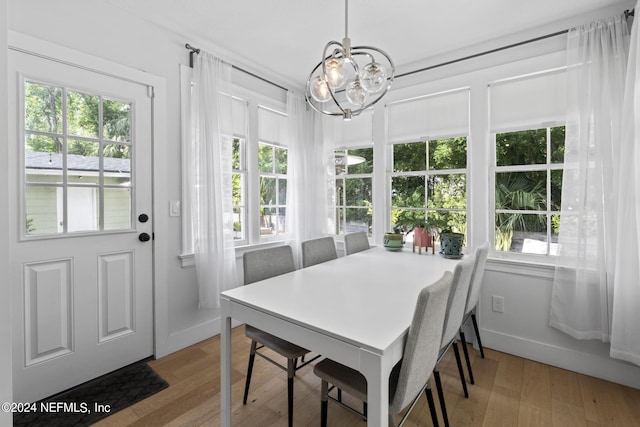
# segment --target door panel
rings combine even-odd
[[[41,399],[152,355],[153,343],[152,241],[143,242],[138,239],[140,233],[153,234],[151,175],[151,101],[147,86],[16,51],[9,51],[10,81],[14,82],[15,99],[11,99],[9,156],[13,159],[9,174],[14,183],[10,197],[15,200],[11,214],[12,234],[12,307],[14,400],[23,402]],[[136,218],[143,213],[150,217],[144,224]]]

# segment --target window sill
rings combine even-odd
[[[236,259],[242,258],[244,253],[253,250],[266,248],[280,246],[286,244],[286,240],[280,240],[276,241],[263,242],[259,243],[250,245],[240,246],[235,247],[235,255]],[[195,267],[195,256],[192,252],[191,254],[182,254],[178,256],[181,263],[181,268],[188,268]]]
[[[498,258],[489,258],[487,261],[486,270],[523,276],[530,276],[539,278],[554,279],[555,265],[556,264],[521,260]]]

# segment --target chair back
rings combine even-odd
[[[348,255],[369,249],[370,247],[368,239],[367,233],[363,231],[346,234],[344,237],[345,250],[345,254]]]
[[[245,285],[290,272],[295,271],[295,264],[292,249],[289,245],[261,249],[245,252],[243,256],[243,261],[244,283]]]
[[[454,339],[460,328],[465,313],[465,309],[471,278],[475,264],[475,255],[468,255],[461,261],[456,266],[453,273],[452,285],[447,304],[447,311],[445,315],[444,330],[442,340],[441,348],[445,347]]]
[[[420,394],[427,383],[437,361],[442,335],[447,302],[451,287],[453,276],[452,272],[445,272],[441,278],[421,291],[418,297],[403,354],[396,388],[390,399],[390,414],[397,414]]]
[[[465,311],[465,315],[471,312],[476,306],[478,302],[485,269],[489,248],[489,243],[487,242],[477,248],[475,254],[476,260],[471,280]]]
[[[303,268],[338,258],[335,243],[333,237],[330,236],[309,240],[302,242],[301,249],[302,247],[302,256]]]

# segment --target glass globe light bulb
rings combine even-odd
[[[322,103],[326,102],[331,99],[331,95],[328,87],[326,83],[320,76],[316,76],[310,83],[310,93],[313,99],[314,99],[318,102]]]
[[[332,89],[338,89],[344,86],[347,80],[348,74],[342,58],[337,58],[333,57],[325,60],[325,66],[328,84],[330,85]]]
[[[362,70],[360,74],[361,85],[367,90],[372,93],[380,92],[385,86],[387,79],[387,73],[384,67],[379,64],[375,62],[371,62],[366,65]]]
[[[347,85],[346,90],[346,97],[349,102],[357,106],[362,106],[365,102],[367,100],[368,94],[367,90],[362,86],[360,80],[355,80]]]

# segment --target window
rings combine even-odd
[[[233,78],[243,85],[233,84],[232,103],[233,137],[229,139],[231,146],[231,192],[233,211],[233,238],[235,247],[254,245],[272,239],[282,239],[285,232],[287,177],[287,149],[285,145],[287,128],[287,117],[284,111],[286,107],[286,93],[278,89],[276,94],[271,85],[266,85],[262,82],[241,73]],[[193,244],[189,192],[186,187],[188,164],[187,160],[188,132],[191,123],[190,110],[193,70],[187,66],[181,66],[181,103],[183,130],[183,154],[182,223],[183,235],[181,260],[183,266],[193,265]]]
[[[287,187],[287,149],[269,144],[260,142],[258,149],[258,168],[260,175],[260,233],[261,237],[265,237],[283,235],[286,231],[286,209]]]
[[[26,80],[24,84],[24,153],[25,179],[24,198],[26,213],[24,233],[30,236],[60,234],[76,232],[93,232],[131,229],[132,221],[131,150],[133,142],[131,132],[132,102],[125,101],[49,84]]]
[[[246,242],[247,237],[246,234],[246,186],[247,176],[245,150],[246,142],[244,138],[234,137],[232,144],[232,200],[234,216],[233,227],[234,242]]]
[[[559,232],[561,195],[564,153],[566,102],[566,69],[557,69],[496,82],[489,84],[490,106],[490,122],[493,146],[492,174],[492,215],[495,250],[504,255],[510,254],[555,255],[557,250],[557,237]]]
[[[446,229],[467,234],[467,138],[469,131],[469,88],[465,87],[390,103],[387,107],[390,172],[390,227],[399,232],[407,233],[417,227],[425,227],[436,233]]]
[[[458,137],[396,144],[392,145],[392,157],[393,171],[391,177],[391,220],[393,228],[406,233],[419,226],[437,230],[450,229],[455,232],[466,234],[466,185],[467,137]]]
[[[335,151],[336,222],[336,234],[344,234],[359,231],[365,231],[370,237],[372,233],[372,207],[373,186],[372,182],[373,176],[373,148],[360,148],[358,149],[344,149]]]
[[[287,117],[285,113],[259,104],[257,111],[258,115],[258,136],[257,151],[250,154],[257,156],[257,172],[259,183],[259,200],[256,200],[258,209],[254,220],[258,220],[259,240],[269,240],[281,238],[286,232],[287,174],[288,150],[283,143],[286,139],[287,131]]]
[[[560,214],[565,130],[564,126],[534,129],[495,134],[495,249],[499,251],[552,255],[556,255],[557,239],[560,222]]]

